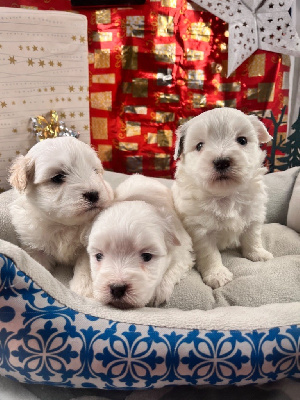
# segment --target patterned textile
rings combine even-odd
[[[207,109],[226,106],[236,107],[247,113],[254,113],[260,116],[272,135],[276,128],[276,145],[282,146],[286,138],[286,130],[288,91],[289,57],[274,53],[258,50],[228,78],[226,77],[228,54],[228,25],[217,17],[185,0],[147,0],[145,5],[125,8],[77,9],[88,17],[91,133],[91,142],[97,150],[105,168],[124,173],[140,172],[146,175],[171,177],[175,168],[173,154],[175,131],[179,124]],[[2,0],[2,5],[46,9],[71,10],[69,0],[48,0],[43,3],[36,0]],[[278,155],[285,154],[280,150],[268,146],[270,170],[276,169]],[[274,125],[281,119],[279,125]]]
[[[73,387],[94,387],[111,389],[156,388],[168,385],[200,384],[223,385],[261,383],[277,380],[286,377],[300,377],[299,350],[300,327],[295,325],[278,327],[265,330],[241,331],[237,330],[223,331],[206,331],[164,328],[111,321],[80,313],[59,303],[40,288],[14,264],[12,260],[0,253],[0,296],[1,300],[0,313],[0,367],[1,375],[29,383],[46,383],[50,385]]]

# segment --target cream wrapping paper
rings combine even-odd
[[[17,155],[26,153],[36,142],[36,138],[32,131],[31,117],[41,115],[48,116],[50,110],[56,110],[60,120],[64,121],[67,127],[80,132],[80,140],[90,143],[88,83],[89,85],[88,64],[87,31],[87,21],[85,16],[66,12],[32,10],[8,8],[2,7],[0,11],[0,191],[8,189],[9,185],[7,181],[8,171],[12,161]]]

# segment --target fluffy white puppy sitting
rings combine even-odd
[[[15,198],[10,208],[13,223],[23,248],[49,271],[55,263],[73,265],[83,248],[80,237],[85,224],[91,222],[98,212],[112,203],[113,197],[113,192],[110,186],[103,179],[103,167],[95,151],[88,145],[72,137],[60,137],[53,139],[47,139],[34,145],[25,156],[20,156],[16,159],[11,168],[9,181],[15,189]]]
[[[229,108],[222,108],[205,112],[187,122],[178,129],[175,153],[175,159],[180,158],[178,162],[175,177],[175,182],[172,188],[175,206],[181,217],[184,225],[192,237],[194,249],[196,256],[197,267],[205,283],[213,288],[221,287],[232,280],[232,274],[222,263],[220,250],[230,247],[241,246],[243,256],[253,261],[262,261],[270,259],[274,256],[263,248],[261,237],[261,229],[265,216],[265,205],[267,199],[262,178],[266,171],[262,165],[265,155],[258,144],[268,142],[271,138],[262,122],[255,116],[248,116],[238,110]]]
[[[88,240],[88,251],[90,260],[91,280],[88,278],[90,265],[82,263],[76,268],[74,278],[82,284],[75,286],[72,281],[69,288],[84,296],[97,298],[102,304],[109,304],[119,308],[134,308],[148,305],[157,306],[162,303],[169,300],[175,285],[194,264],[191,238],[184,229],[174,210],[171,190],[156,180],[139,175],[133,175],[119,185],[116,191],[116,203],[99,215],[93,225]]]

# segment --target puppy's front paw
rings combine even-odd
[[[153,297],[149,303],[149,306],[156,307],[157,307],[166,302],[170,299],[171,296],[174,288],[174,286],[169,287],[163,286],[165,285],[160,285],[156,290]]]
[[[243,256],[248,259],[255,262],[260,261],[266,261],[272,259],[273,259],[273,257],[272,253],[269,252],[263,248],[257,248],[243,253]]]
[[[91,280],[86,277],[81,277],[81,279],[78,279],[78,277],[73,277],[73,278],[70,282],[69,286],[72,291],[81,296],[86,297],[93,297],[93,293],[92,284]]]
[[[222,266],[222,267],[214,269],[207,275],[202,277],[204,283],[209,286],[213,289],[216,289],[223,286],[232,281],[233,277],[233,275],[226,267]]]

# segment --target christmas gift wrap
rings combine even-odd
[[[269,20],[264,22],[265,10],[259,7],[249,14],[247,10],[258,3],[250,0],[239,1],[229,0],[225,2],[205,1],[188,2],[184,0],[146,0],[144,5],[129,7],[93,8],[75,9],[88,18],[90,113],[91,141],[106,169],[127,173],[139,172],[151,176],[172,177],[176,166],[173,158],[175,139],[175,132],[179,125],[202,112],[217,107],[234,107],[259,116],[267,126],[274,140],[265,146],[268,156],[267,161],[270,171],[284,168],[282,161],[286,150],[290,59],[287,53],[292,54],[292,48],[297,47],[296,36],[289,21],[288,6],[291,0],[284,2],[284,10],[278,14],[279,0],[269,1],[265,4],[274,6],[268,10]],[[21,0],[12,4],[24,7],[52,8],[68,10],[72,8],[68,0],[53,0],[42,3],[36,0]],[[229,19],[232,6],[237,16],[240,10],[248,15],[238,28],[240,18]],[[268,22],[269,26],[264,37],[260,30],[256,36],[250,30],[261,28]],[[279,30],[294,37],[286,43]],[[273,41],[269,36],[272,29],[274,33]],[[261,46],[263,40],[267,40],[265,48]],[[12,5],[10,0],[5,0],[7,5]],[[275,15],[283,20],[279,23]],[[278,38],[282,46],[278,46]]]
[[[9,186],[7,180],[9,167],[13,159],[20,154],[25,154],[36,141],[37,137],[31,118],[36,118],[45,133],[49,127],[49,137],[66,133],[68,129],[73,132],[80,131],[80,140],[90,143],[89,118],[87,28],[87,22],[85,16],[63,12],[51,11],[26,10],[18,8],[0,8],[0,162],[0,190],[6,190]]]

